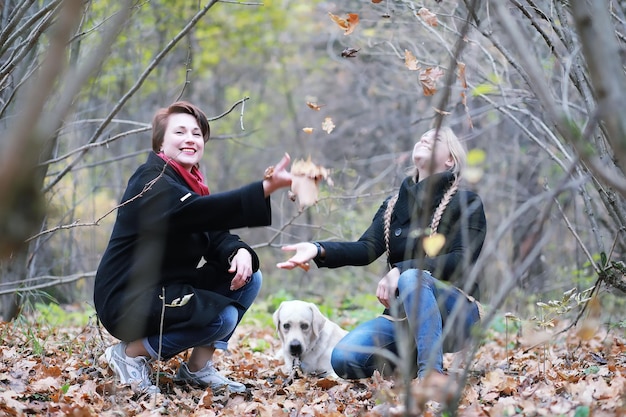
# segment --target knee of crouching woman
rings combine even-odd
[[[422,286],[424,288],[428,288],[433,289],[435,284],[433,278],[428,271],[421,270],[417,269],[410,269],[403,272],[400,276],[398,282],[398,288],[400,292],[411,289],[415,289],[419,286]]]

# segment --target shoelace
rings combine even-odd
[[[139,357],[140,363],[142,364],[138,366],[141,368],[140,374],[141,372],[141,379],[139,382],[139,386],[144,389],[150,389],[153,385],[151,382],[152,371],[151,371],[148,360],[143,357]]]

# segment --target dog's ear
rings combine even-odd
[[[313,303],[309,303],[309,307],[311,308],[313,316],[312,329],[313,327],[313,333],[316,338],[320,335],[324,326],[326,321],[326,317],[322,314],[317,305]]]
[[[282,308],[283,304],[281,303],[278,308],[273,314],[273,321],[277,332],[282,343],[283,341],[284,343],[284,337],[281,329],[280,328],[280,309]]]

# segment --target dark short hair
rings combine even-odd
[[[210,127],[205,113],[196,106],[186,101],[178,101],[165,108],[161,108],[155,113],[152,124],[152,147],[155,152],[159,152],[163,142],[165,133],[170,116],[174,114],[189,114],[195,118],[201,130],[205,143],[209,140],[210,134]]]

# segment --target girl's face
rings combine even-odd
[[[204,142],[201,130],[195,118],[191,115],[183,113],[176,113],[169,116],[167,127],[165,131],[162,147],[162,152],[167,156],[173,159],[189,171],[202,159],[204,148]]]
[[[431,130],[423,134],[419,141],[415,144],[412,155],[414,163],[420,174],[420,178],[433,173],[443,172],[454,166],[454,161],[450,152],[449,148],[446,143],[439,138],[435,138],[435,131]]]

